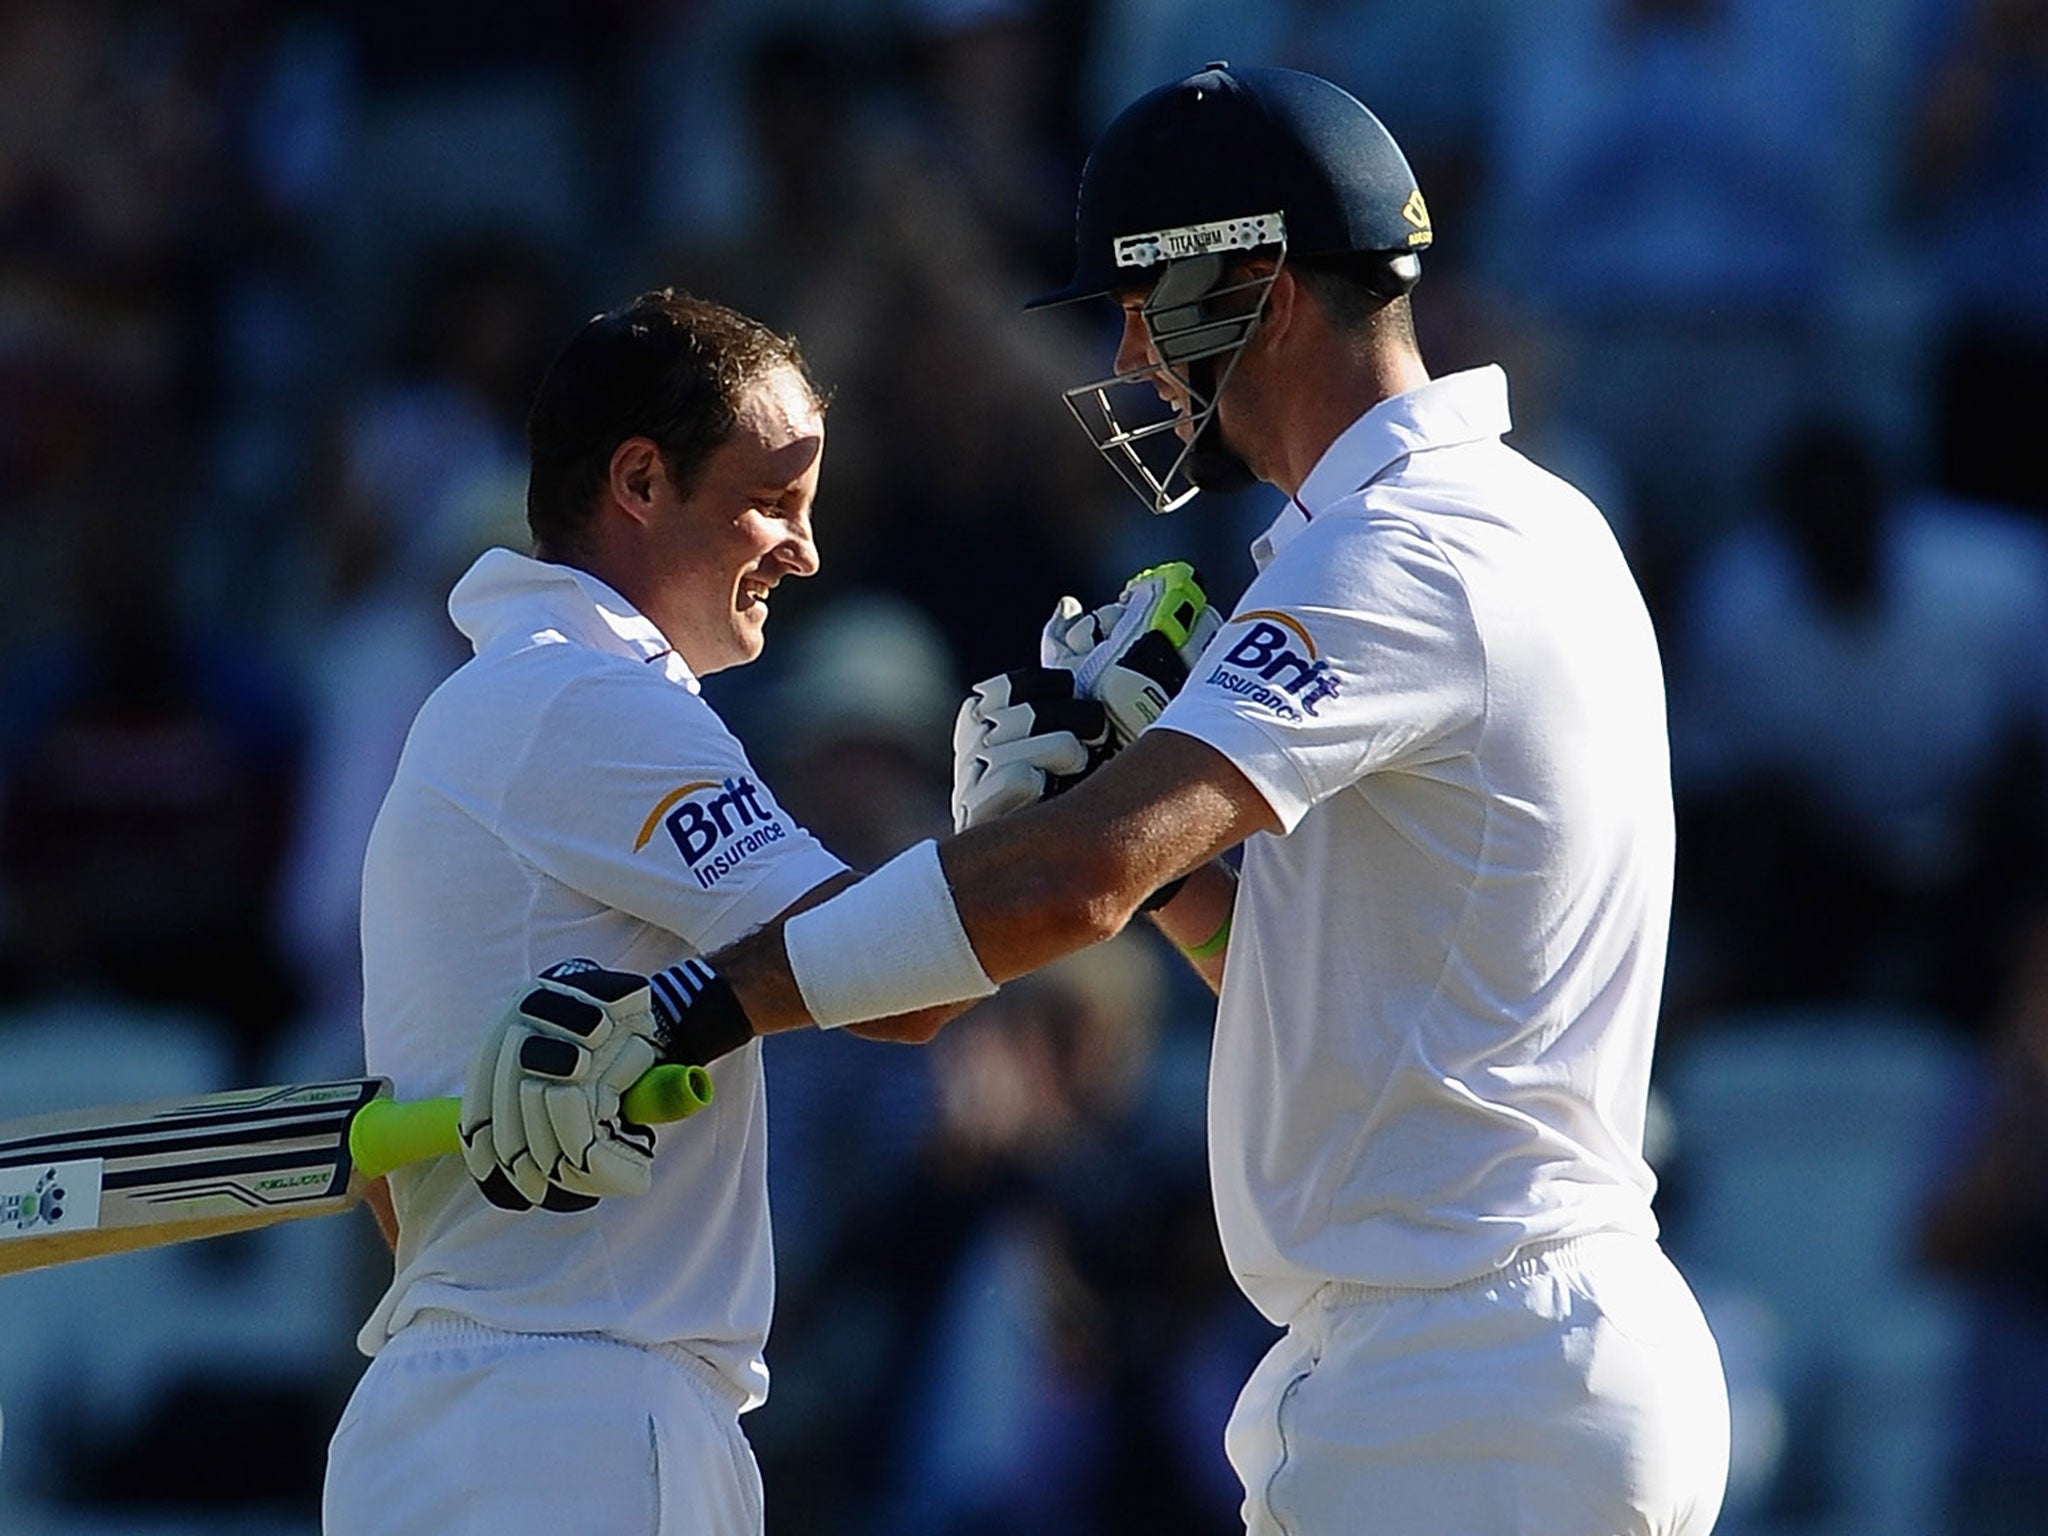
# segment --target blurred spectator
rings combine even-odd
[[[231,1039],[242,1071],[255,1071],[296,1004],[296,988],[269,930],[284,832],[296,793],[300,739],[288,692],[259,638],[184,622],[169,591],[167,538],[153,506],[91,509],[72,550],[72,621],[63,637],[22,657],[0,700],[7,735],[0,756],[0,868],[12,919],[11,981],[24,999],[93,993],[204,1013]],[[143,453],[136,463],[154,473],[168,467]]]
[[[937,1114],[914,1166],[843,1224],[844,1239],[818,1271],[824,1295],[791,1299],[806,1336],[784,1346],[778,1394],[797,1370],[832,1370],[831,1401],[798,1450],[804,1506],[778,1505],[787,1530],[912,1533],[1234,1531],[1238,1490],[1220,1446],[1236,1378],[1266,1344],[1268,1331],[1227,1280],[1197,1165],[1151,1160],[1147,1091],[1166,1000],[1161,956],[1151,935],[1131,934],[1017,983],[948,1027],[926,1054],[935,1076]]]
[[[1975,1536],[2030,1536],[2040,1530],[2048,1493],[2048,1283],[2048,1045],[2048,908],[2036,910],[2023,934],[1986,1060],[1987,1072],[1969,1103],[1957,1107],[1966,1130],[1960,1156],[1927,1210],[1920,1234],[1921,1256],[1930,1267],[1966,1286],[1969,1344],[1952,1411],[1956,1530]]]
[[[861,116],[885,84],[896,30],[895,8],[863,0],[695,0],[689,4],[645,7],[633,46],[632,112],[643,148],[636,166],[647,239],[656,251],[681,247],[720,247],[742,241],[775,221],[769,205],[786,191],[771,159],[800,141],[826,149],[820,167],[853,147],[854,133],[824,138],[809,130],[849,101]],[[785,323],[777,314],[752,309],[774,324]],[[785,73],[772,66],[779,56],[792,64]]]
[[[1294,12],[1303,8],[1299,0],[1272,0],[1260,5],[1242,5],[1229,0],[1098,0],[1093,4],[1081,108],[1084,132],[1091,141],[1124,106],[1146,91],[1189,74],[1210,61],[1228,61],[1244,67],[1281,63]]]
[[[1686,595],[1677,640],[1672,728],[1681,808],[1681,904],[1686,942],[1706,945],[1718,1006],[1849,996],[1917,1003],[1965,1024],[1980,1024],[2024,872],[2042,867],[2044,668],[2048,668],[2048,549],[2038,531],[2006,515],[1939,502],[1894,487],[1859,432],[1815,422],[1795,431],[1776,462],[1774,520],[1729,536],[1703,560]]]
[[[39,638],[63,621],[65,532],[82,477],[102,472],[109,426],[172,409],[182,422],[194,418],[193,336],[198,326],[192,252],[203,233],[218,149],[199,83],[190,77],[179,31],[104,0],[22,0],[0,8],[0,554],[12,576],[8,602],[0,605],[0,648]]]
[[[940,176],[1008,259],[1051,288],[1065,281],[1072,258],[1072,192],[1085,150],[1072,128],[1074,103],[1067,94],[1079,39],[1066,20],[1075,7],[1046,0],[906,0],[910,20],[911,98],[927,164]]]
[[[303,1038],[307,1062],[341,1074],[360,1070],[359,886],[368,835],[419,704],[468,654],[445,609],[449,588],[482,550],[498,544],[524,551],[524,410],[566,317],[560,286],[546,262],[516,246],[461,247],[442,254],[425,272],[397,365],[365,385],[338,430],[337,465],[320,506],[320,589],[304,620],[310,635],[303,662],[310,719],[304,791],[294,823],[282,898],[280,926],[310,988]]]
[[[985,75],[1021,67],[1059,46],[1045,7],[1002,5],[920,20],[909,106],[864,74],[880,43],[848,30],[805,39],[777,29],[763,33],[748,68],[760,107],[749,114],[767,200],[736,236],[688,242],[675,259],[687,281],[734,281],[771,321],[801,335],[815,371],[832,391],[833,492],[820,517],[825,564],[815,597],[856,588],[889,593],[916,605],[937,622],[964,675],[977,678],[1018,664],[1059,591],[1088,585],[1118,496],[1060,402],[1063,388],[1091,374],[1062,318],[1024,316],[1021,301],[1046,286],[1005,176],[1042,174],[1044,98],[1029,90],[967,126],[955,116],[986,96]],[[1071,258],[1071,190],[1059,191],[1051,216],[1063,264]],[[772,110],[792,88],[806,105],[793,115]]]
[[[1636,480],[1646,530],[1681,557],[1730,523],[1770,437],[1798,397],[1841,252],[1858,231],[1838,227],[1831,179],[1849,148],[1840,135],[1850,81],[1817,10],[1741,0],[1567,0],[1511,13],[1483,191],[1488,219],[1460,237],[1501,287],[1541,304],[1576,333],[1565,388],[1582,423],[1605,440]]]
[[[832,850],[857,868],[872,869],[921,838],[950,832],[951,735],[955,715],[965,690],[943,636],[923,610],[899,598],[858,593],[833,600],[803,620],[781,649],[769,695],[755,715],[755,733],[775,762],[775,784],[791,813]]]
[[[1930,61],[1918,109],[1908,192],[1911,213],[1924,222],[1950,303],[1964,317],[2020,322],[2037,337],[2048,337],[2048,297],[2039,276],[2048,269],[2048,0],[1967,0],[1923,7],[1922,57]]]
[[[405,323],[405,276],[448,245],[496,239],[549,254],[603,279],[600,261],[618,243],[619,193],[611,173],[614,161],[632,159],[633,144],[609,139],[621,86],[616,74],[636,7],[630,0],[532,0],[512,8],[473,0],[440,0],[426,7],[395,0],[336,0],[323,8],[347,29],[353,119],[337,181],[339,194],[319,228],[324,276],[348,320],[340,332],[353,366],[369,366]]]
[[[1386,123],[1404,151],[1429,202],[1439,236],[1428,259],[1433,290],[1442,275],[1471,268],[1477,260],[1479,216],[1471,203],[1487,162],[1487,107],[1499,96],[1503,45],[1510,31],[1512,0],[1396,0],[1363,7],[1344,0],[1294,0],[1295,19],[1280,58],[1288,64],[1324,75],[1354,93]]]
[[[1975,0],[1927,7],[1925,53],[1933,62],[1916,114],[1918,132],[1906,207],[1944,308],[1937,377],[1938,465],[1945,485],[1960,496],[2048,513],[2048,441],[2037,429],[2048,410],[2048,188],[2048,0]]]
[[[770,654],[773,682],[739,717],[791,816],[855,869],[870,870],[921,839],[950,833],[951,728],[962,691],[942,635],[919,610],[897,599],[855,594],[829,603],[807,619],[792,620],[792,631]],[[770,1120],[770,1191],[777,1222],[777,1268],[783,1286],[801,1291],[842,1237],[844,1223],[896,1187],[933,1115],[930,1069],[923,1053],[854,1042],[818,1031],[794,1031],[770,1041],[764,1058],[776,1111]],[[830,525],[820,529],[820,542],[829,548]]]

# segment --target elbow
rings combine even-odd
[[[899,1043],[920,1046],[929,1044],[948,1021],[962,1010],[962,1005],[949,1005],[944,1007],[928,1009],[903,1017],[890,1038]]]
[[[1064,861],[1056,878],[1056,889],[1041,910],[1050,914],[1057,925],[1057,939],[1062,950],[1075,950],[1103,942],[1122,931],[1135,909],[1134,902],[1126,896],[1121,862],[1108,851],[1097,848],[1082,856]]]

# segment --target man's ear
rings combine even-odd
[[[611,500],[636,521],[644,522],[651,513],[660,483],[665,479],[666,471],[658,449],[652,441],[644,437],[631,437],[621,442],[614,450],[608,469],[608,489]]]
[[[1302,291],[1295,274],[1283,265],[1276,274],[1266,296],[1265,306],[1253,340],[1254,345],[1277,347],[1290,332],[1297,316],[1297,306],[1302,297]]]

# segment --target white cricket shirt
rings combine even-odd
[[[698,694],[697,682],[654,625],[591,575],[496,549],[483,555],[452,591],[449,612],[477,650],[421,707],[371,836],[363,874],[364,1034],[368,1070],[392,1078],[400,1098],[459,1094],[482,1036],[545,966],[577,956],[642,974],[733,943],[845,868],[777,806],[738,742]],[[759,1042],[715,1063],[713,1106],[659,1132],[651,1192],[578,1213],[504,1212],[484,1201],[458,1157],[402,1169],[390,1181],[403,1225],[394,1281],[358,1339],[367,1354],[425,1309],[445,1310],[512,1332],[598,1332],[639,1344],[679,1345],[706,1361],[754,1405],[766,1394],[764,1353],[773,1289]]]
[[[1412,1288],[1452,1285],[1506,1265],[1522,1244],[1606,1230],[1653,1234],[1652,1177],[1640,1149],[1669,918],[1673,839],[1663,684],[1651,623],[1615,540],[1591,502],[1499,441],[1510,425],[1504,375],[1493,366],[1443,378],[1374,407],[1333,444],[1254,552],[1261,571],[1159,723],[1220,749],[1263,792],[1286,831],[1248,842],[1217,1016],[1209,1108],[1213,1188],[1223,1244],[1240,1286],[1269,1319],[1284,1322],[1327,1280]]]

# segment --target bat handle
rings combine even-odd
[[[459,1099],[449,1097],[407,1102],[378,1097],[358,1111],[349,1128],[349,1147],[354,1166],[367,1178],[376,1178],[408,1163],[460,1152]],[[650,1070],[625,1091],[621,1103],[625,1118],[647,1125],[670,1123],[691,1116],[711,1103],[713,1090],[710,1074],[703,1066],[661,1065]]]

